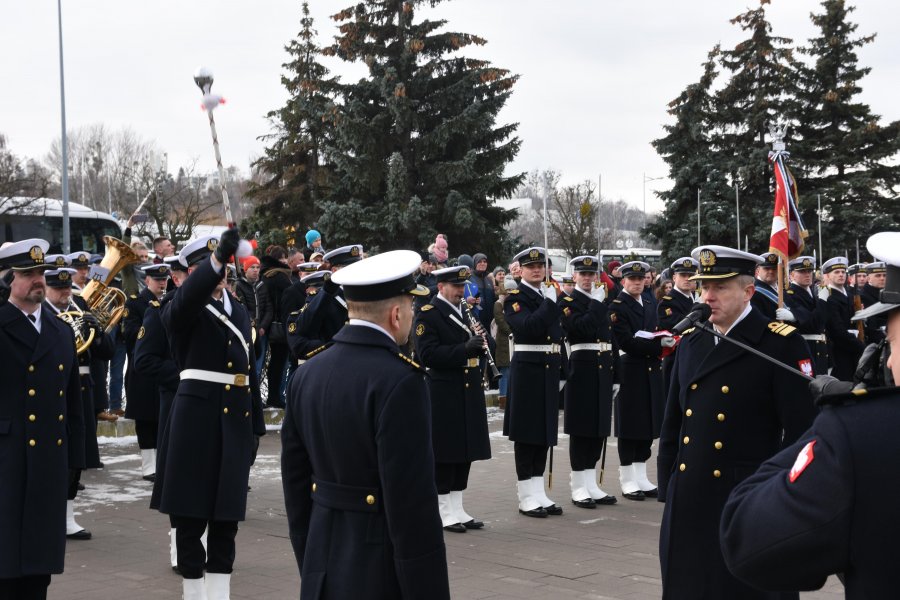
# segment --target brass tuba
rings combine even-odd
[[[84,313],[75,303],[70,300],[69,308],[70,310],[58,313],[57,317],[71,327],[75,336],[76,353],[79,355],[89,348],[95,337],[95,329],[87,327],[84,321]]]
[[[122,290],[111,287],[113,279],[123,268],[140,262],[139,257],[127,244],[110,236],[104,236],[103,240],[106,245],[106,252],[100,264],[91,267],[90,280],[81,291],[80,296],[86,303],[89,310],[108,334],[123,316],[127,297]],[[68,311],[57,315],[71,325],[76,332],[76,342],[84,338],[79,338],[78,331],[83,329],[83,314],[75,311]],[[83,345],[78,344],[79,354],[90,345],[89,341]]]

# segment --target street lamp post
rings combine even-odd
[[[643,172],[642,198],[643,204],[643,225],[645,228],[647,223],[646,202],[646,183],[652,181],[664,179],[663,177],[649,177]]]
[[[61,123],[61,141],[62,159],[61,172],[63,225],[62,234],[62,251],[68,254],[71,250],[70,243],[70,229],[69,206],[67,140],[66,125],[64,71],[62,26],[61,7],[61,0],[58,0],[58,25],[59,47],[60,79]]]

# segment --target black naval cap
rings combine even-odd
[[[214,253],[218,245],[219,237],[214,235],[199,238],[187,244],[181,251],[180,256],[183,265],[189,267],[197,264]]]
[[[789,269],[791,272],[796,271],[811,271],[815,270],[816,266],[815,258],[810,256],[801,256],[794,259],[789,262]]]
[[[314,262],[304,262],[297,265],[296,268],[297,272],[301,275],[301,280],[304,274],[305,275],[318,272],[322,268],[322,263]]]
[[[91,256],[88,252],[80,251],[69,254],[66,258],[69,262],[69,265],[73,268],[88,268],[91,263]]]
[[[331,273],[327,270],[323,270],[304,274],[301,278],[300,281],[311,287],[321,287],[328,278]],[[316,265],[320,263],[312,263]]]
[[[0,251],[0,266],[18,271],[53,268],[56,266],[46,264],[45,259],[45,253],[49,247],[49,243],[43,239],[33,238],[9,244]]]
[[[541,247],[530,247],[516,254],[513,260],[519,262],[520,266],[524,266],[537,263],[546,264],[546,250]]]
[[[670,266],[670,273],[685,273],[696,274],[700,265],[694,258],[687,256],[686,257],[682,257],[673,262]]]
[[[582,255],[574,258],[569,261],[569,265],[573,267],[573,272],[598,272],[600,267],[600,262],[599,257],[587,255]]]
[[[713,279],[724,279],[742,275],[754,276],[756,266],[763,263],[763,259],[757,255],[723,246],[714,245],[696,247],[690,255],[700,264],[699,272],[690,279],[696,280]]]
[[[881,290],[879,302],[855,313],[851,320],[856,321],[864,319],[900,308],[900,232],[882,232],[873,235],[868,240],[866,245],[869,253],[880,262],[870,264],[880,264],[886,273],[885,287]]]
[[[886,263],[883,261],[876,261],[866,264],[865,270],[867,274],[886,273],[887,269]]]
[[[153,279],[162,280],[168,279],[170,273],[170,269],[168,265],[164,263],[159,264],[154,264],[142,266],[141,269],[145,277],[149,277]]]
[[[71,288],[72,284],[72,275],[77,272],[75,269],[65,268],[58,269],[51,269],[44,272],[47,287],[58,288]]]
[[[772,252],[767,252],[760,255],[759,258],[761,258],[763,262],[757,266],[763,268],[777,268],[779,262],[779,258],[777,253]]]
[[[847,269],[847,274],[852,276],[860,273],[865,273],[865,265],[861,263],[857,263],[850,265]]]
[[[417,252],[406,250],[395,250],[360,260],[332,274],[331,281],[342,286],[346,300],[360,302],[384,300],[406,294],[425,296],[429,295],[428,288],[416,284],[414,275],[421,263],[421,258]]]
[[[163,258],[164,263],[168,266],[171,271],[187,272],[187,266],[181,262],[181,255],[172,255]]]
[[[363,254],[363,249],[362,245],[356,244],[352,244],[335,249],[330,251],[324,255],[323,260],[334,266],[345,266],[361,261]],[[419,259],[417,266],[422,262]]]
[[[450,267],[439,269],[432,272],[436,279],[436,283],[448,283],[458,285],[465,285],[472,275],[472,271],[468,266],[460,265],[461,266]]]
[[[51,267],[58,269],[68,267],[70,266],[65,254],[47,254],[44,258],[44,263]]]
[[[822,272],[826,274],[836,270],[842,269],[847,270],[849,262],[846,257],[835,257],[828,260],[822,264]]]
[[[560,283],[565,285],[568,284],[575,284],[574,276],[566,274],[562,275],[560,279]]]
[[[634,277],[643,277],[652,270],[648,263],[641,261],[630,261],[620,266],[620,273],[623,278]]]

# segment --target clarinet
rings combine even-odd
[[[487,339],[482,326],[475,318],[467,302],[464,299],[461,304],[467,318],[469,327],[472,331],[474,335],[482,337],[484,341],[485,354],[490,372],[490,376],[485,372],[485,387],[487,390],[490,386],[497,385],[502,376],[497,367],[491,353]]]

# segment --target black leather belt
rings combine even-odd
[[[381,511],[381,500],[378,488],[373,488],[337,484],[312,477],[311,498],[318,504],[332,509],[345,511],[377,513]]]

